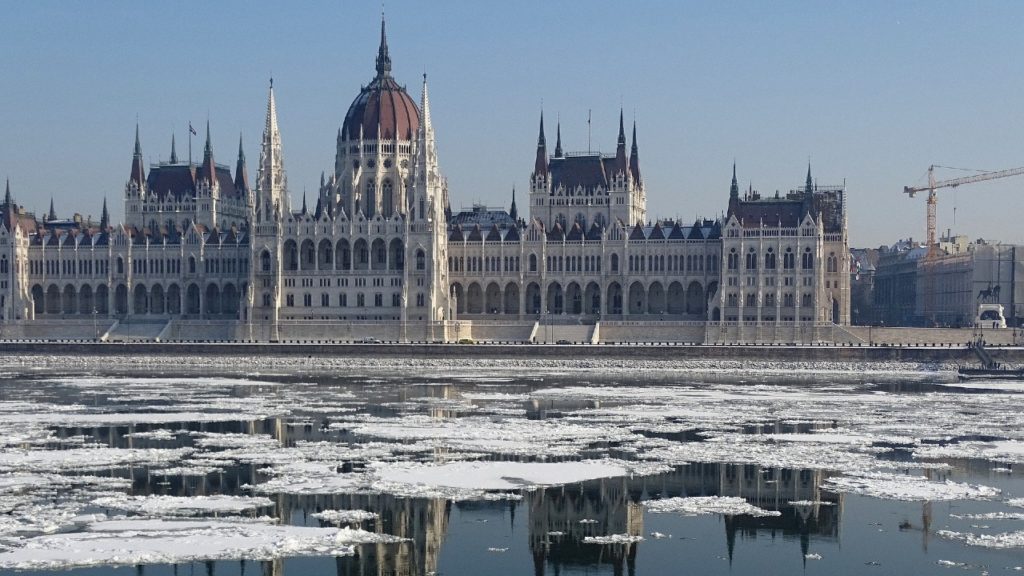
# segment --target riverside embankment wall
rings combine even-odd
[[[215,356],[238,357],[298,356],[342,358],[432,358],[447,359],[470,358],[575,359],[712,360],[792,362],[887,362],[972,364],[977,361],[972,351],[962,346],[851,346],[663,345],[540,345],[518,344],[509,345],[489,344],[342,344],[313,342],[280,344],[228,343],[103,343],[66,341],[62,342],[0,342],[0,356],[41,354],[64,355],[151,356]],[[989,349],[996,360],[1005,363],[1024,363],[1024,347],[994,347]]]

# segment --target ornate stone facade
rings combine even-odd
[[[208,124],[202,163],[180,162],[172,139],[170,161],[144,167],[138,127],[130,174],[124,190],[125,223],[111,226],[105,205],[100,223],[34,217],[17,206],[8,188],[0,213],[0,311],[9,333],[26,337],[49,334],[47,327],[59,326],[61,336],[118,339],[349,340],[367,338],[432,341],[461,339],[612,341],[647,339],[678,340],[804,340],[815,337],[801,327],[849,322],[849,282],[844,189],[812,186],[781,198],[762,199],[752,191],[740,200],[734,176],[727,218],[684,222],[648,218],[635,123],[629,150],[621,111],[615,155],[564,152],[558,126],[554,153],[548,154],[542,117],[528,197],[529,214],[521,219],[513,198],[510,210],[480,208],[452,214],[446,184],[439,167],[425,75],[418,105],[391,75],[391,62],[383,22],[374,78],[357,94],[338,132],[333,171],[322,176],[315,208],[291,206],[272,81],[254,187],[249,186],[245,154],[240,144],[235,170],[215,163]]]

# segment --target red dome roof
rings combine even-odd
[[[343,125],[342,132],[344,140],[356,140],[361,137],[368,140],[388,140],[392,139],[413,140],[419,127],[420,113],[414,101],[405,90],[390,75],[391,61],[389,56],[383,20],[382,19],[381,40],[376,63],[377,75],[369,85],[363,88],[351,105],[347,113]]]

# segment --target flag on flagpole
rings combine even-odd
[[[192,135],[197,135],[197,131],[195,130],[191,124],[191,122],[189,122],[189,130]]]

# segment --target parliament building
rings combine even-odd
[[[650,341],[695,342],[816,342],[850,321],[850,270],[844,186],[818,186],[808,170],[803,188],[764,196],[750,188],[741,194],[734,169],[725,215],[685,222],[648,215],[635,122],[628,142],[621,110],[615,154],[564,151],[558,125],[552,151],[541,116],[535,157],[522,214],[513,194],[509,209],[478,206],[454,213],[440,166],[425,74],[418,102],[395,80],[383,23],[374,78],[358,92],[338,130],[333,169],[323,173],[315,206],[291,204],[273,86],[269,89],[265,125],[253,180],[241,142],[233,168],[216,162],[208,124],[202,162],[179,160],[172,137],[169,161],[146,166],[137,127],[131,167],[124,189],[124,223],[111,223],[105,200],[100,221],[58,218],[52,204],[48,215],[36,216],[17,203],[9,181],[0,211],[0,338],[222,341],[566,341],[586,343]]]

